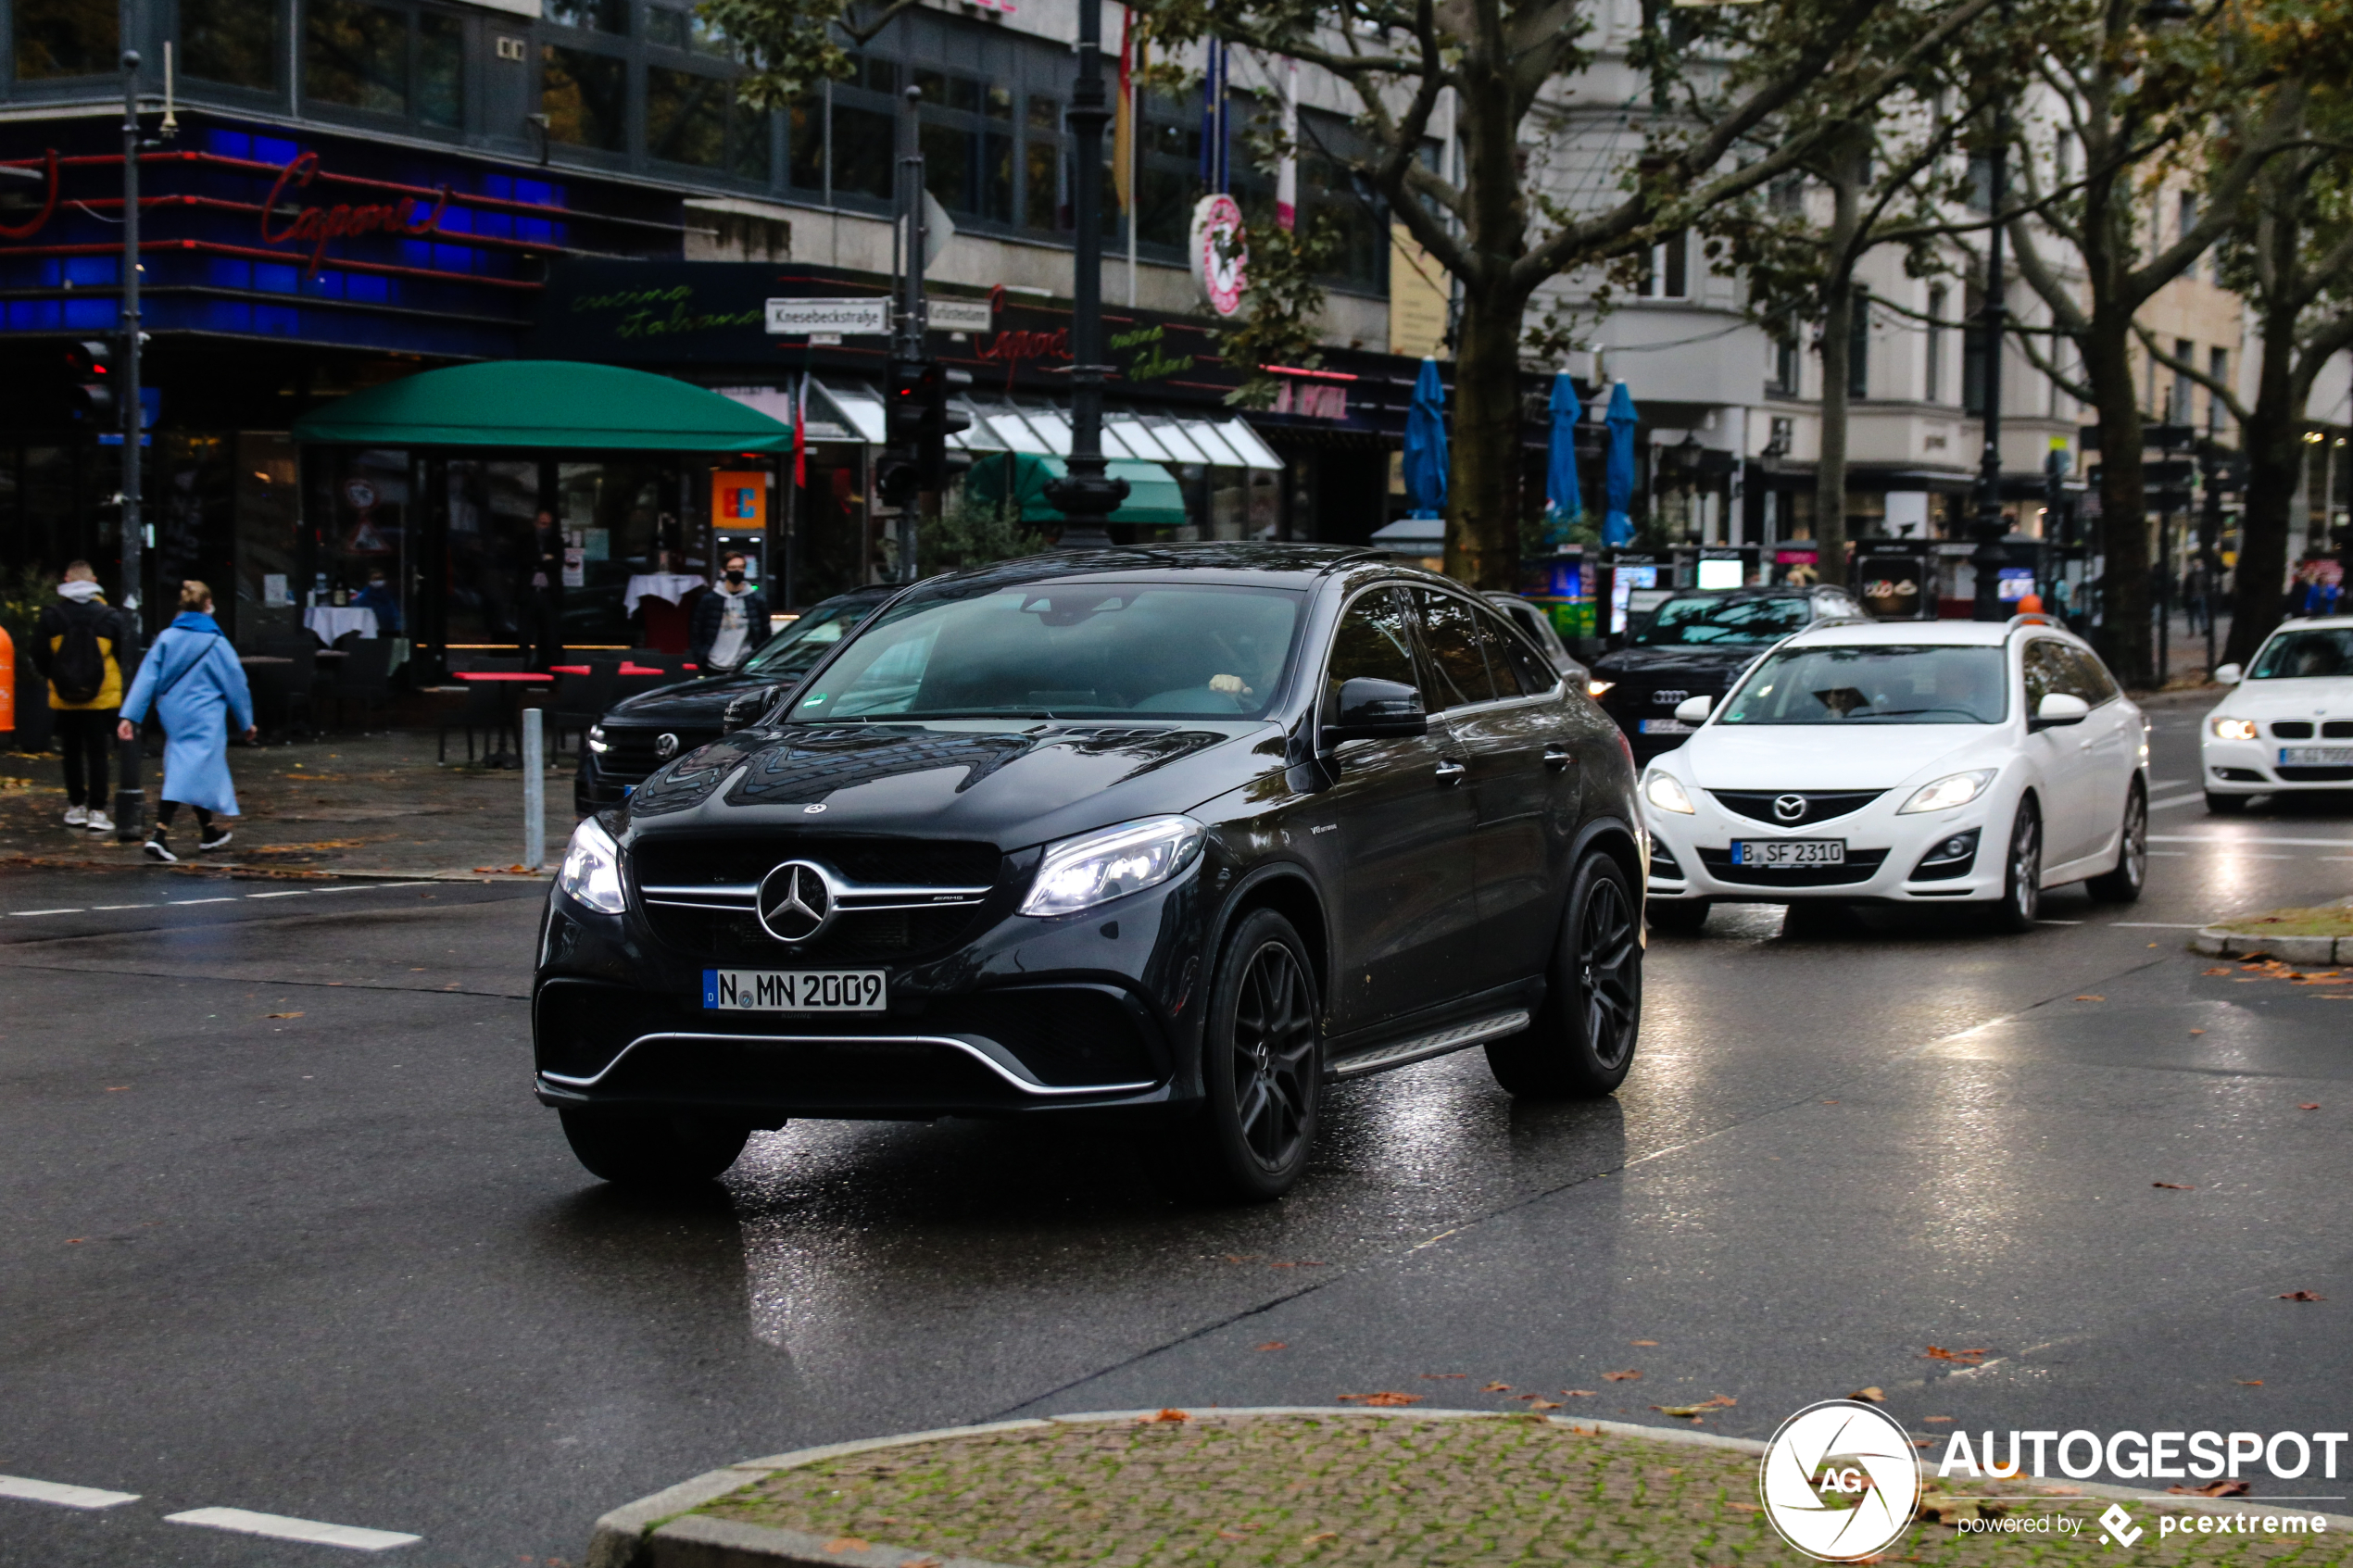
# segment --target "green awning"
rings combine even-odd
[[[789,427],[756,410],[689,383],[635,370],[580,361],[489,361],[426,371],[351,395],[296,420],[293,434],[299,442],[389,446],[444,446],[759,453],[789,451],[793,440]]]
[[[977,455],[965,483],[971,497],[991,505],[1000,504],[1007,494],[1007,465],[1013,468],[1012,496],[1024,522],[1059,524],[1064,515],[1045,497],[1048,482],[1067,474],[1067,463],[1061,457],[1002,453]],[[1107,476],[1126,480],[1130,491],[1120,508],[1109,516],[1110,522],[1168,526],[1188,522],[1181,488],[1163,465],[1150,461],[1114,458],[1106,462]]]

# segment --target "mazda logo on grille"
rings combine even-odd
[[[1675,706],[1687,699],[1690,695],[1685,689],[1662,689],[1654,692],[1652,700],[1656,706]]]
[[[1798,822],[1806,816],[1808,803],[1804,796],[1795,794],[1784,794],[1775,797],[1772,808],[1775,818],[1782,822],[1793,823]]]
[[[654,751],[658,759],[666,760],[675,756],[680,748],[679,737],[675,734],[664,733],[656,737]]]
[[[787,944],[803,944],[815,938],[830,924],[837,909],[832,885],[823,870],[811,862],[796,860],[779,864],[763,877],[757,893],[757,916],[768,934]]]

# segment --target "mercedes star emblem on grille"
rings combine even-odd
[[[1652,699],[1655,705],[1665,706],[1676,706],[1688,698],[1689,692],[1680,689],[1663,689],[1653,692]]]
[[[656,758],[666,760],[675,756],[680,746],[679,737],[675,734],[664,733],[656,737],[654,747]]]
[[[1806,813],[1808,803],[1804,796],[1795,794],[1784,794],[1775,797],[1772,808],[1776,819],[1784,822],[1794,823],[1800,822]]]
[[[786,944],[803,944],[815,938],[830,924],[837,909],[830,880],[821,869],[811,862],[797,860],[779,864],[763,877],[757,893],[757,917],[767,933]]]

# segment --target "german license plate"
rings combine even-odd
[[[786,972],[710,969],[703,971],[703,1004],[706,1010],[799,1012],[879,1012],[887,1010],[887,972],[871,970],[835,970]]]
[[[1779,840],[1775,841],[1733,841],[1730,847],[1732,864],[1766,868],[1791,868],[1843,865],[1847,855],[1844,840]]]
[[[2283,765],[2305,765],[2341,766],[2353,765],[2353,746],[2284,746],[2279,748],[2279,762]]]
[[[1692,733],[1694,726],[1675,719],[1646,718],[1639,721],[1640,733],[1646,734],[1683,734]]]

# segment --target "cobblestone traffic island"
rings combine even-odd
[[[1709,1568],[1809,1562],[1777,1536],[1757,1500],[1758,1445],[1672,1431],[1655,1436],[1541,1416],[1340,1411],[1221,1411],[1214,1409],[1024,1422],[751,1461],[646,1499],[601,1521],[589,1568],[746,1568],[754,1563],[827,1563],[857,1568],[1143,1568],[1147,1565],[1629,1564]],[[2108,1502],[2055,1484],[2032,1501],[1975,1500],[1976,1489],[1931,1482],[1916,1525],[1874,1561],[2002,1567],[2079,1558],[2113,1568],[2162,1564],[2344,1563],[2348,1554],[2343,1535],[2160,1534],[2156,1506],[2139,1505],[2141,1534],[2129,1548],[2105,1538],[2095,1517]]]

